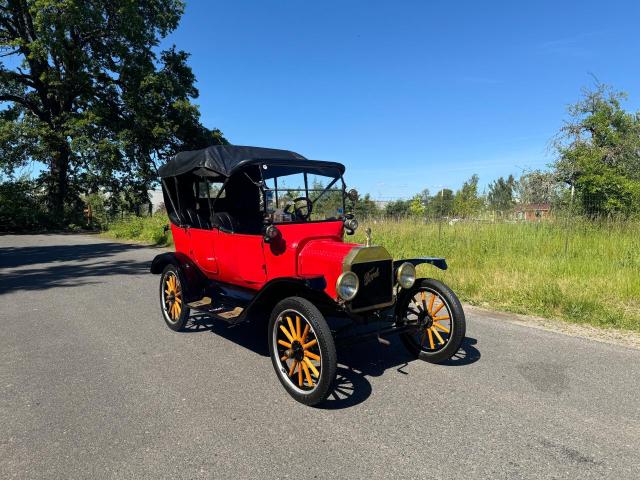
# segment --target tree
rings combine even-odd
[[[359,199],[355,204],[354,212],[357,217],[365,218],[374,216],[378,214],[380,209],[378,207],[375,201],[372,200],[370,194],[366,193],[363,198]]]
[[[559,196],[559,184],[555,172],[547,172],[539,170],[534,170],[523,174],[514,185],[514,193],[520,203],[525,204],[534,204],[555,203]]]
[[[440,190],[436,195],[429,200],[427,211],[429,217],[436,218],[448,217],[453,215],[454,209],[453,205],[454,201],[454,195],[452,190],[444,188]]]
[[[411,200],[396,200],[388,203],[385,207],[385,215],[392,217],[407,217],[410,213],[410,208]]]
[[[409,208],[411,214],[418,217],[425,217],[426,212],[429,201],[429,189],[424,189],[419,193],[414,196],[411,200]]]
[[[554,144],[558,156],[555,167],[561,180],[574,187],[584,212],[591,215],[606,215],[618,213],[628,214],[639,209],[640,199],[640,113],[631,113],[624,110],[621,103],[627,98],[624,92],[617,91],[606,85],[597,83],[593,90],[583,90],[583,98],[569,108],[569,119],[556,137]]]
[[[156,54],[159,40],[176,28],[184,8],[181,0],[150,0],[143,2],[128,0],[2,0],[0,6],[0,108],[0,167],[9,172],[33,159],[47,165],[41,179],[46,188],[49,212],[59,219],[64,218],[64,208],[82,191],[92,192],[103,186],[116,194],[112,198],[146,196],[146,189],[155,177],[154,161],[182,149],[197,148],[226,142],[218,130],[208,130],[200,124],[198,108],[191,101],[198,96],[193,73],[186,63],[188,55],[174,48]]]
[[[478,186],[479,178],[477,174],[474,174],[470,179],[464,182],[462,187],[456,193],[454,199],[454,210],[455,214],[463,218],[467,218],[476,213],[479,212],[483,205],[483,201],[478,194]]]
[[[489,205],[492,210],[497,210],[501,212],[509,211],[513,207],[514,203],[513,195],[516,182],[513,176],[511,175],[505,180],[502,176],[489,185],[489,192],[487,196],[487,200]]]

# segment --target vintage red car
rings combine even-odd
[[[353,234],[359,224],[352,214],[358,193],[347,189],[343,176],[345,168],[341,163],[309,160],[291,151],[263,148],[226,145],[179,153],[160,168],[159,172],[176,251],[159,255],[152,262],[151,273],[161,274],[159,293],[162,315],[168,327],[179,332],[187,325],[191,310],[205,311],[214,318],[230,322],[268,322],[269,351],[279,380],[293,398],[310,406],[325,400],[335,379],[337,365],[336,342],[374,336],[387,345],[386,336],[397,332],[411,353],[426,361],[439,362],[449,359],[458,351],[465,334],[465,316],[457,296],[441,282],[427,278],[416,279],[416,265],[426,263],[441,269],[448,268],[444,259],[431,257],[394,260],[383,246],[370,245],[370,230],[366,245],[346,242],[343,235]],[[352,325],[371,324],[375,329],[354,336],[343,328],[332,328],[333,319],[348,319]]]

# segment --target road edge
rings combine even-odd
[[[493,310],[464,303],[463,307],[466,313],[472,313],[481,314],[492,319],[508,322],[514,324],[562,334],[569,336],[582,338],[612,345],[621,346],[633,349],[640,350],[640,334],[631,331],[572,323],[561,320],[513,313]]]

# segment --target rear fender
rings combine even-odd
[[[159,274],[170,264],[179,269],[186,284],[183,288],[183,293],[185,302],[189,302],[201,299],[204,295],[205,288],[207,283],[206,277],[189,257],[179,252],[166,252],[155,257],[151,263],[150,272],[154,274]]]

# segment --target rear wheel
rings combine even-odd
[[[160,286],[160,300],[163,317],[168,327],[175,331],[179,331],[183,330],[189,318],[190,310],[184,303],[183,287],[184,283],[182,276],[178,268],[169,263],[164,269],[161,277]]]
[[[269,346],[272,362],[281,383],[293,398],[306,405],[314,405],[326,400],[336,375],[337,359],[333,337],[325,319],[319,310],[309,301],[300,297],[290,297],[278,303],[272,313],[269,324]]]
[[[401,340],[409,351],[423,360],[434,363],[442,362],[449,359],[455,355],[459,349],[465,335],[466,323],[464,312],[460,303],[454,292],[441,282],[433,279],[424,279],[416,282],[414,286],[402,296],[398,305],[397,313],[401,322],[417,322],[419,326],[415,332],[401,334]]]

